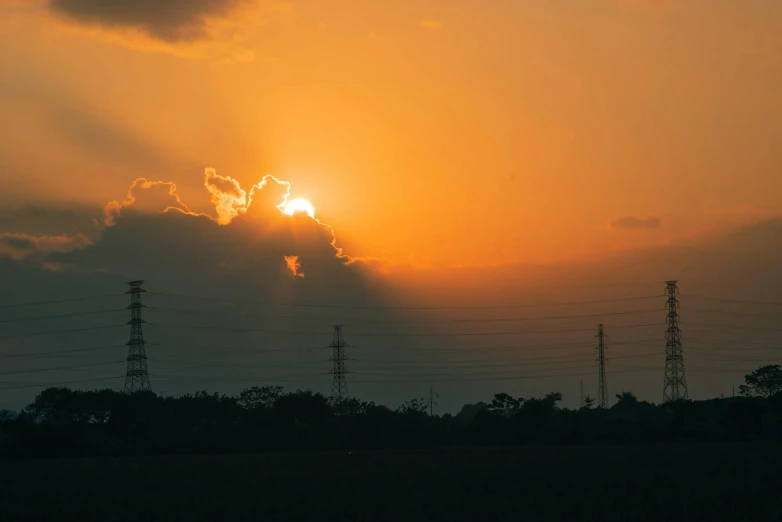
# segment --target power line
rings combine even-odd
[[[709,344],[724,345],[739,346],[743,345],[748,346],[761,348],[782,349],[782,344],[755,343],[743,341],[725,341],[703,340],[699,340],[687,338],[688,343]]]
[[[589,328],[572,329],[536,330],[508,332],[442,332],[434,333],[412,332],[376,333],[368,332],[351,334],[357,337],[439,337],[484,336],[522,335],[544,333],[564,333],[593,331]],[[273,330],[262,328],[239,328],[219,326],[197,325],[187,325],[168,323],[146,323],[150,325],[174,328],[187,328],[204,329],[224,331],[253,332],[273,333],[291,335],[327,335],[323,332],[311,332],[295,330]],[[624,329],[665,325],[665,323],[646,323],[633,325],[614,326],[613,329]]]
[[[14,319],[8,319],[0,320],[0,323],[10,323],[42,320],[46,319],[65,318],[101,314],[123,311],[125,309],[112,309],[110,310],[100,310],[96,311],[75,313],[43,316],[33,316]]]
[[[460,379],[431,379],[432,375],[422,375],[423,379],[412,380],[408,379],[402,380],[396,379],[356,380],[350,381],[354,384],[386,385],[403,384],[423,384],[433,382],[488,382],[499,380],[532,379],[559,377],[574,377],[596,375],[595,370],[590,372],[534,374],[501,376],[494,374],[484,377]],[[290,380],[291,376],[285,376],[270,378],[262,378],[257,376],[247,377],[228,377],[224,378],[211,376],[206,377],[194,376],[189,376],[185,378],[165,378],[155,380],[162,382],[251,382],[274,383],[313,384],[328,384],[330,380],[320,380],[316,381],[300,379]],[[614,370],[614,373],[630,373],[646,371],[655,371],[655,367],[639,367]],[[692,370],[707,372],[726,373],[724,369],[704,368],[697,367]],[[406,376],[410,374],[369,374],[384,377]],[[736,372],[747,372],[752,370],[737,369]]]
[[[544,358],[538,359],[531,358],[523,360],[492,363],[492,361],[476,361],[460,366],[454,366],[452,361],[434,361],[404,362],[404,369],[425,370],[432,368],[428,366],[420,366],[421,362],[433,363],[438,367],[447,364],[455,369],[464,370],[475,370],[497,368],[505,368],[572,364],[581,363],[591,363],[594,359],[583,359],[548,361]],[[308,361],[304,363],[281,363],[277,364],[265,363],[258,365],[246,364],[219,364],[203,361],[194,361],[183,358],[160,358],[156,357],[149,359],[158,362],[170,362],[188,365],[194,367],[256,369],[270,367],[300,367],[305,364],[317,364],[321,361]],[[397,370],[398,367],[393,366],[394,361],[365,361],[370,364],[383,366],[379,368],[360,368],[364,371],[374,371]],[[637,355],[615,357],[619,359],[642,358],[659,355],[657,352]],[[355,359],[349,359],[355,362]]]
[[[56,355],[70,353],[82,352],[124,347],[127,345],[123,344],[121,345],[110,345],[86,348],[73,349],[69,350],[50,351],[42,352],[36,352],[25,354],[0,354],[0,358],[4,359],[7,358],[23,358],[34,357],[42,355]]]
[[[739,304],[761,305],[770,306],[782,306],[782,302],[765,302],[761,301],[741,300],[707,296],[687,294],[681,294],[681,297],[698,300],[704,300],[711,301],[732,303]]]
[[[0,340],[30,337],[42,336],[69,333],[88,331],[126,326],[125,324],[115,324],[113,325],[108,325],[73,329],[57,330],[52,331],[21,334],[5,336],[0,337]]]
[[[164,342],[148,342],[145,344],[161,347],[193,348],[197,350],[212,350],[205,352],[187,352],[196,354],[251,353],[304,353],[315,349],[310,347],[283,349],[267,349],[263,348],[241,349],[230,348],[212,345],[204,346],[193,346],[189,344],[180,344]],[[575,348],[589,348],[594,346],[590,343],[578,342],[563,343],[532,345],[523,345],[492,347],[479,347],[479,352],[521,352],[534,349],[545,349],[549,350]],[[476,347],[401,347],[397,346],[393,349],[398,352],[409,352],[413,354],[474,352]],[[652,343],[659,343],[660,339],[647,339],[643,340],[619,342],[613,343],[613,346]],[[351,345],[351,349],[361,349],[361,346]]]
[[[402,347],[398,346],[393,349],[399,352],[428,353],[451,352],[449,353],[472,352],[478,349],[481,353],[486,352],[523,352],[527,350],[539,349],[543,349],[556,351],[565,349],[584,348],[594,348],[594,343],[578,342],[573,342],[569,343],[563,343],[532,345],[523,344],[515,345],[509,345],[496,347],[492,346],[482,346],[476,347],[472,346],[458,347],[432,347],[428,346],[420,347]],[[653,343],[659,343],[661,339],[646,339],[644,340],[628,341],[613,343],[614,346]],[[358,346],[351,346],[355,349],[361,349],[364,347]]]
[[[20,307],[34,306],[65,303],[106,298],[111,297],[117,297],[124,294],[110,294],[72,298],[68,298],[59,300],[43,301],[0,305],[0,309]]]
[[[262,378],[255,376],[244,378],[229,377],[225,378],[211,376],[207,377],[193,376],[178,378],[169,378],[155,379],[158,382],[257,382],[288,384],[327,384],[329,380],[320,380],[316,381],[300,379],[286,380],[292,378],[283,376],[278,378]],[[489,382],[499,380],[532,379],[559,377],[567,377],[595,375],[596,371],[588,372],[502,376],[495,376],[461,379],[435,379],[434,382]],[[124,375],[111,377],[40,383],[24,385],[0,387],[0,390],[6,390],[53,386],[123,379]],[[352,381],[356,384],[389,385],[404,384],[419,384],[433,381],[431,378],[414,380],[409,379],[401,380],[390,380]],[[748,372],[753,370],[741,369],[723,369],[694,367],[693,370],[719,373]],[[644,368],[630,368],[622,370],[615,370],[614,373],[625,373],[643,371],[653,371],[653,368],[642,367]]]
[[[194,381],[199,382],[215,381],[220,382],[256,382],[279,383],[286,382],[300,384],[328,384],[329,380],[309,381],[296,379],[291,381],[284,381],[277,378],[260,378],[256,376],[252,377],[242,378],[230,377],[226,378],[214,377],[203,377],[193,376],[186,378],[178,379],[179,382],[190,382]],[[433,382],[488,382],[496,380],[531,379],[555,377],[562,377],[595,375],[595,371],[584,373],[544,374],[540,375],[491,376],[478,378],[456,379],[438,379]],[[428,380],[387,380],[355,381],[350,381],[355,384],[391,384],[424,383],[431,382]],[[632,368],[624,370],[618,370],[614,373],[621,373],[641,371],[653,371],[655,368]],[[383,376],[403,376],[409,374],[384,374]],[[159,380],[162,382],[175,382],[171,378],[165,379]],[[284,379],[291,377],[281,377]]]
[[[121,363],[125,361],[119,360],[121,361],[116,361],[97,363],[82,364],[78,365],[53,367],[24,370],[16,370],[0,372],[0,375],[5,375],[22,374],[61,370],[92,367],[97,366],[102,366]]]
[[[363,321],[359,323],[349,323],[354,326],[363,325],[382,325],[415,324],[487,323],[500,322],[514,322],[544,320],[557,320],[626,315],[659,312],[664,312],[664,309],[651,309],[647,310],[612,312],[593,314],[586,314],[559,316],[522,317],[508,318],[476,319],[421,320],[370,321]],[[265,314],[251,313],[218,312],[206,311],[186,310],[169,308],[147,307],[148,310],[176,313],[184,315],[225,316],[234,318],[247,317],[259,317],[277,320],[281,319],[302,320],[324,320],[323,318],[315,317],[287,316],[270,316]]]
[[[573,355],[561,356],[527,357],[528,358],[503,358],[500,360],[482,359],[460,360],[437,359],[431,360],[373,360],[372,363],[397,364],[417,364],[424,363],[443,364],[478,363],[495,362],[499,365],[505,365],[516,362],[521,363],[525,363],[535,361],[541,361],[582,362],[594,362],[594,358],[573,360],[568,359],[578,354],[571,354]],[[647,353],[615,356],[611,359],[640,358],[661,355],[661,352],[649,352]]]
[[[761,317],[776,318],[782,318],[782,314],[773,314],[755,313],[733,312],[729,312],[712,310],[708,310],[685,307],[679,307],[680,310],[685,310],[689,312],[700,313],[712,315],[733,316]]]
[[[685,324],[689,327],[710,328],[733,329],[743,330],[758,331],[774,331],[778,332],[782,331],[782,329],[778,328],[749,327],[733,325],[719,325],[703,323],[689,323],[689,322]]]
[[[365,337],[393,337],[402,336],[431,337],[444,336],[449,337],[472,336],[491,336],[514,335],[522,335],[544,333],[565,333],[594,331],[590,328],[580,328],[578,329],[533,330],[526,331],[504,332],[481,332],[443,333],[382,333],[378,334],[372,333],[356,333],[351,335]],[[614,326],[615,329],[623,329],[638,328],[654,326],[659,326],[665,323],[648,323],[641,324],[618,326]]]
[[[231,299],[184,295],[180,294],[157,292],[149,292],[150,295],[171,297],[182,299],[201,300],[245,304],[257,304],[286,307],[322,308],[337,309],[414,310],[464,310],[487,309],[509,309],[535,307],[560,306],[572,306],[633,301],[652,299],[660,299],[660,295],[621,298],[574,302],[537,303],[505,305],[482,305],[460,306],[383,306],[361,305],[345,305],[302,303],[288,303],[265,301]]]
[[[12,386],[0,387],[0,390],[8,390],[30,388],[41,387],[60,386],[58,385],[72,384],[88,382],[93,382],[120,379],[125,376],[117,376],[113,377],[85,379],[67,381],[40,383],[25,385]]]

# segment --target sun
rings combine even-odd
[[[314,208],[310,202],[305,199],[301,198],[297,198],[287,202],[284,208],[284,213],[292,216],[294,213],[301,212],[306,212],[310,218],[314,218],[315,212]]]

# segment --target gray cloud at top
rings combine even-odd
[[[208,19],[227,17],[233,9],[252,0],[50,0],[50,9],[80,22],[105,26],[138,29],[158,39],[170,42],[189,41],[208,38]]]

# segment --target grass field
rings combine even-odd
[[[591,447],[539,447],[504,449],[311,454],[8,461],[1,463],[0,520],[159,521],[303,521],[455,521],[510,520],[621,521],[751,521],[782,520],[782,447],[766,444],[700,444],[678,445]]]

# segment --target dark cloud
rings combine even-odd
[[[120,27],[140,30],[158,39],[170,42],[187,41],[209,38],[209,20],[215,18],[225,18],[236,8],[252,0],[50,0],[50,8],[77,21],[111,27]]]
[[[74,236],[34,236],[25,234],[4,233],[0,235],[0,256],[5,256],[17,260],[31,258],[39,260],[53,253],[60,252],[70,252],[90,245],[91,241],[82,234],[78,234]]]
[[[650,216],[646,218],[638,218],[630,216],[612,219],[611,224],[611,228],[628,229],[653,229],[661,227],[661,221],[658,217]]]
[[[31,251],[35,246],[35,242],[30,236],[2,234],[4,235],[0,235],[0,244],[4,245],[16,250],[23,251]]]
[[[99,227],[95,225],[101,221],[102,209],[96,206],[82,205],[66,205],[50,202],[39,203],[21,206],[15,206],[11,203],[6,203],[0,207],[0,231],[8,233],[26,234],[36,236],[54,236],[67,235],[72,236],[81,233],[93,241],[97,238]]]

